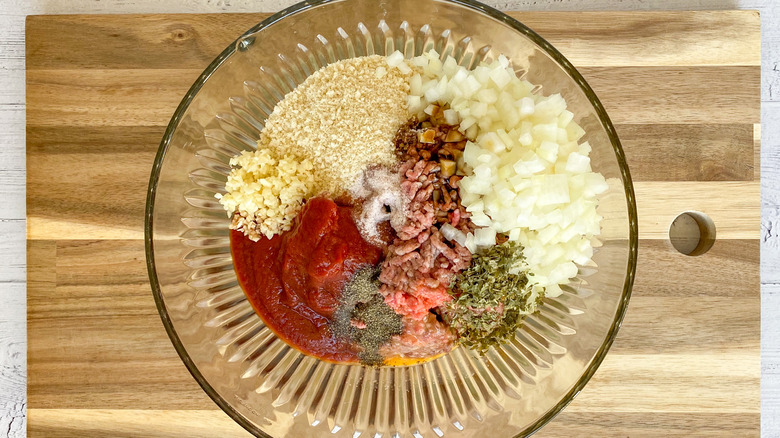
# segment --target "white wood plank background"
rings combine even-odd
[[[287,0],[0,0],[0,199],[2,206],[0,210],[0,437],[23,438],[26,434],[26,314],[25,217],[25,157],[24,16],[32,14],[269,12],[276,11],[293,3]],[[512,0],[506,1],[486,0],[488,4],[503,10],[576,10],[753,9],[761,11],[762,27],[762,136],[761,168],[762,180],[762,244],[761,248],[762,316],[762,437],[780,437],[780,310],[780,201],[780,0]]]

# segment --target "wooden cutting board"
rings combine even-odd
[[[578,67],[600,97],[621,138],[635,182],[640,224],[640,254],[633,294],[622,329],[604,363],[580,395],[538,437],[602,436],[759,436],[760,390],[760,322],[759,255],[760,21],[757,11],[699,12],[511,13],[551,42]],[[248,435],[207,397],[184,367],[164,331],[151,294],[144,262],[143,220],[147,183],[153,159],[169,117],[195,78],[224,47],[267,14],[222,14],[212,15],[31,16],[27,22],[28,389],[29,437],[203,437]],[[703,256],[691,257],[675,252],[668,239],[669,225],[678,213],[690,209],[707,213],[717,226],[717,242]]]

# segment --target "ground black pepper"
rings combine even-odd
[[[383,297],[379,292],[380,283],[377,278],[379,271],[376,267],[370,266],[359,270],[344,289],[339,307],[335,312],[332,327],[333,333],[338,337],[344,338],[359,345],[362,351],[358,354],[361,362],[367,365],[381,365],[385,359],[379,354],[379,347],[386,342],[393,336],[401,333],[402,329],[401,317],[392,310],[385,302]]]

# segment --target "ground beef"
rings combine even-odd
[[[455,242],[446,242],[437,227],[447,222],[467,233],[474,229],[468,214],[460,203],[457,192],[460,175],[442,176],[439,159],[454,159],[453,153],[461,151],[465,142],[461,137],[458,144],[446,142],[447,134],[455,128],[443,124],[434,117],[424,127],[415,121],[405,124],[396,136],[396,148],[403,162],[399,170],[402,194],[407,200],[406,219],[401,226],[394,226],[396,237],[388,248],[379,279],[382,284],[380,290],[387,304],[397,313],[416,320],[422,320],[429,315],[429,310],[450,301],[451,297],[447,290],[455,275],[470,265],[471,253]],[[423,131],[431,134],[424,144],[420,141]]]
[[[407,207],[407,219],[404,224],[396,229],[399,238],[403,240],[413,239],[423,231],[430,228],[435,223],[435,209],[431,199],[433,191],[434,172],[439,169],[437,163],[420,160],[409,160],[401,166],[400,172],[404,179],[401,183],[402,194],[410,201]]]
[[[396,239],[393,245],[389,246],[389,253],[382,265],[381,273],[379,278],[382,283],[380,291],[385,297],[386,303],[398,313],[418,319],[425,317],[429,309],[437,307],[447,302],[451,299],[447,289],[455,275],[470,265],[471,255],[467,249],[453,242],[445,242],[437,228],[430,228],[411,240]]]
[[[438,230],[434,225],[434,207],[428,187],[432,187],[432,174],[437,167],[421,160],[413,165],[406,163],[405,180],[401,185],[411,200],[410,214],[405,224],[396,231],[398,236],[388,248],[387,256],[381,267],[380,281],[383,283],[380,291],[385,297],[387,304],[400,314],[418,319],[425,317],[429,309],[440,306],[451,299],[447,289],[454,276],[459,272],[469,266],[471,255],[467,249],[454,242],[446,242]]]
[[[434,314],[429,313],[422,319],[403,318],[403,331],[401,335],[394,336],[380,348],[380,354],[387,357],[425,358],[449,352],[455,340],[455,336],[444,323],[437,320]]]

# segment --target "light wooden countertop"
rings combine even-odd
[[[618,130],[636,183],[640,223],[640,260],[634,292],[624,324],[611,352],[585,390],[538,436],[757,436],[759,429],[760,330],[759,247],[761,241],[759,191],[760,30],[758,14],[746,12],[651,13],[514,14],[561,50],[578,67],[600,97]],[[27,24],[27,147],[29,432],[31,436],[237,436],[247,435],[209,400],[183,366],[163,330],[150,293],[143,254],[143,212],[149,168],[171,113],[198,73],[229,42],[263,15],[210,15],[86,16],[32,17]],[[718,225],[718,240],[710,252],[694,259],[675,252],[666,239],[669,224],[676,214],[689,208],[706,212]]]

